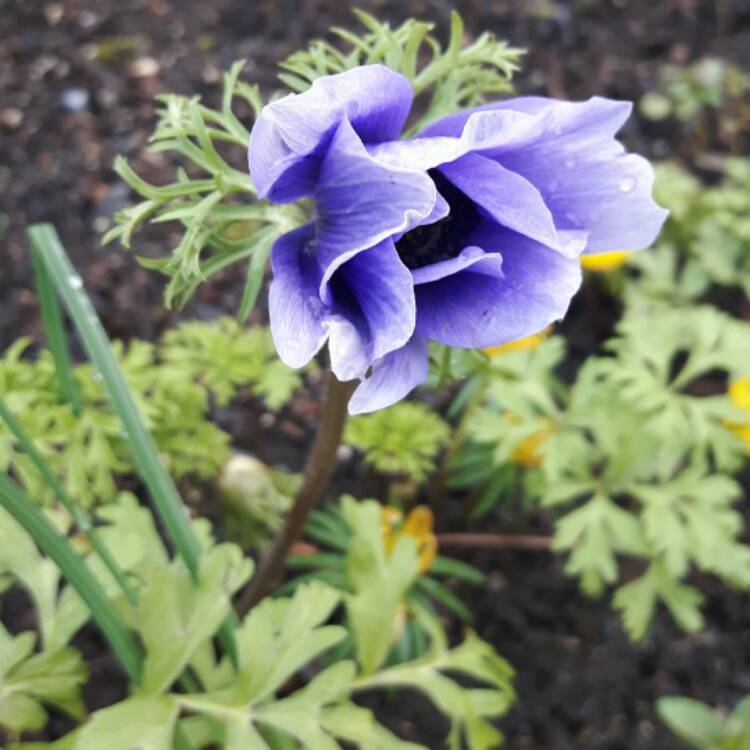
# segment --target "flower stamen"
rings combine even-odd
[[[438,171],[433,169],[428,172],[439,192],[447,202],[450,210],[447,216],[431,224],[419,226],[404,234],[395,245],[400,258],[407,267],[412,270],[456,257],[466,247],[466,238],[478,222],[479,216],[475,203],[451,183]]]

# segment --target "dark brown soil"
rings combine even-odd
[[[0,0],[0,313],[0,351],[21,334],[39,337],[40,330],[23,232],[27,224],[43,220],[55,223],[113,337],[152,337],[175,319],[161,308],[162,280],[117,249],[99,249],[99,237],[109,226],[109,215],[128,201],[128,194],[110,167],[119,152],[156,182],[167,179],[162,161],[146,155],[145,143],[154,121],[154,94],[167,91],[214,96],[221,72],[241,56],[250,60],[245,75],[270,89],[274,84],[274,64],[313,36],[322,36],[331,25],[356,25],[347,4],[329,0],[216,0],[192,3],[175,0],[86,1]],[[587,602],[562,572],[560,561],[543,552],[475,553],[470,559],[491,574],[489,589],[462,592],[476,614],[480,634],[494,643],[518,670],[519,703],[503,725],[511,750],[670,750],[679,746],[655,719],[655,697],[676,691],[729,707],[750,689],[750,661],[747,598],[707,580],[701,584],[708,597],[706,631],[692,637],[680,633],[665,616],[659,617],[650,640],[638,647],[629,643],[607,602]],[[362,0],[358,6],[397,23],[410,13],[434,21],[444,33],[453,4],[463,13],[469,36],[487,29],[528,50],[517,91],[580,99],[596,94],[636,100],[653,86],[661,63],[689,62],[711,53],[748,65],[750,54],[750,4],[745,0],[581,0],[561,3],[550,0],[464,0],[455,4],[442,0]],[[674,120],[657,125],[634,118],[622,136],[628,145],[656,158],[676,156],[690,162],[696,155],[696,144]],[[431,747],[440,748],[434,711],[417,698],[382,704],[393,726]],[[185,314],[202,315],[236,311],[241,282],[230,274],[201,292]],[[102,656],[91,694],[111,694],[112,665]],[[274,446],[274,453],[299,455],[301,444],[289,431],[289,445]],[[700,148],[727,150],[718,135],[709,133]],[[239,443],[249,442],[236,416],[232,417]]]

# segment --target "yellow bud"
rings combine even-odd
[[[416,538],[422,538],[424,535],[432,533],[434,526],[434,517],[432,511],[426,506],[418,506],[411,510],[404,522],[403,529],[404,532]]]
[[[551,419],[544,417],[539,417],[538,422],[540,429],[518,443],[514,448],[510,456],[510,462],[529,468],[535,468],[540,466],[542,458],[540,451],[541,446],[546,442],[554,428],[554,423]],[[522,422],[518,414],[507,412],[502,416],[513,425]]]
[[[750,412],[750,377],[742,377],[732,382],[728,390],[728,394],[734,405],[743,410]]]
[[[420,550],[419,559],[419,572],[422,574],[426,573],[430,568],[437,554],[437,540],[434,534],[430,534],[425,540]]]
[[[610,252],[600,253],[585,255],[581,256],[580,261],[583,268],[588,271],[600,273],[608,272],[619,268],[625,264],[632,253],[629,251],[612,251]]]
[[[437,553],[437,542],[434,532],[434,517],[432,512],[427,506],[418,506],[411,510],[401,525],[402,515],[398,509],[391,506],[384,506],[381,510],[381,532],[386,552],[390,553],[401,536],[408,535],[415,541],[419,555],[419,572],[423,574],[428,570]]]
[[[549,437],[549,433],[543,432],[539,432],[533,434],[519,443],[513,450],[510,457],[512,462],[528,468],[537,468],[541,463],[541,456],[539,450]]]
[[[740,423],[730,422],[726,422],[726,427],[734,433],[745,443],[747,456],[750,456],[750,378],[746,377],[741,377],[731,383],[728,392],[731,401],[737,408],[748,413],[748,417],[746,421]]]

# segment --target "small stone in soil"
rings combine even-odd
[[[60,97],[60,101],[63,108],[70,112],[80,112],[85,110],[88,106],[90,97],[89,93],[85,88],[75,87],[63,91]]]

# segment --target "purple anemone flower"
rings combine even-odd
[[[428,376],[428,339],[456,347],[490,347],[531,335],[563,317],[581,281],[579,254],[644,248],[654,240],[667,214],[651,200],[653,172],[646,159],[626,152],[614,136],[630,114],[632,104],[595,97],[585,102],[566,102],[537,97],[514,98],[454,114],[432,124],[414,138],[398,140],[413,101],[408,79],[382,65],[370,65],[318,79],[308,91],[278,99],[264,108],[253,129],[249,149],[250,172],[260,198],[280,203],[311,197],[314,207],[313,221],[280,237],[273,248],[269,303],[272,334],[281,359],[292,368],[305,365],[327,342],[332,370],[340,380],[362,380],[350,401],[350,413],[368,412],[397,402]]]

